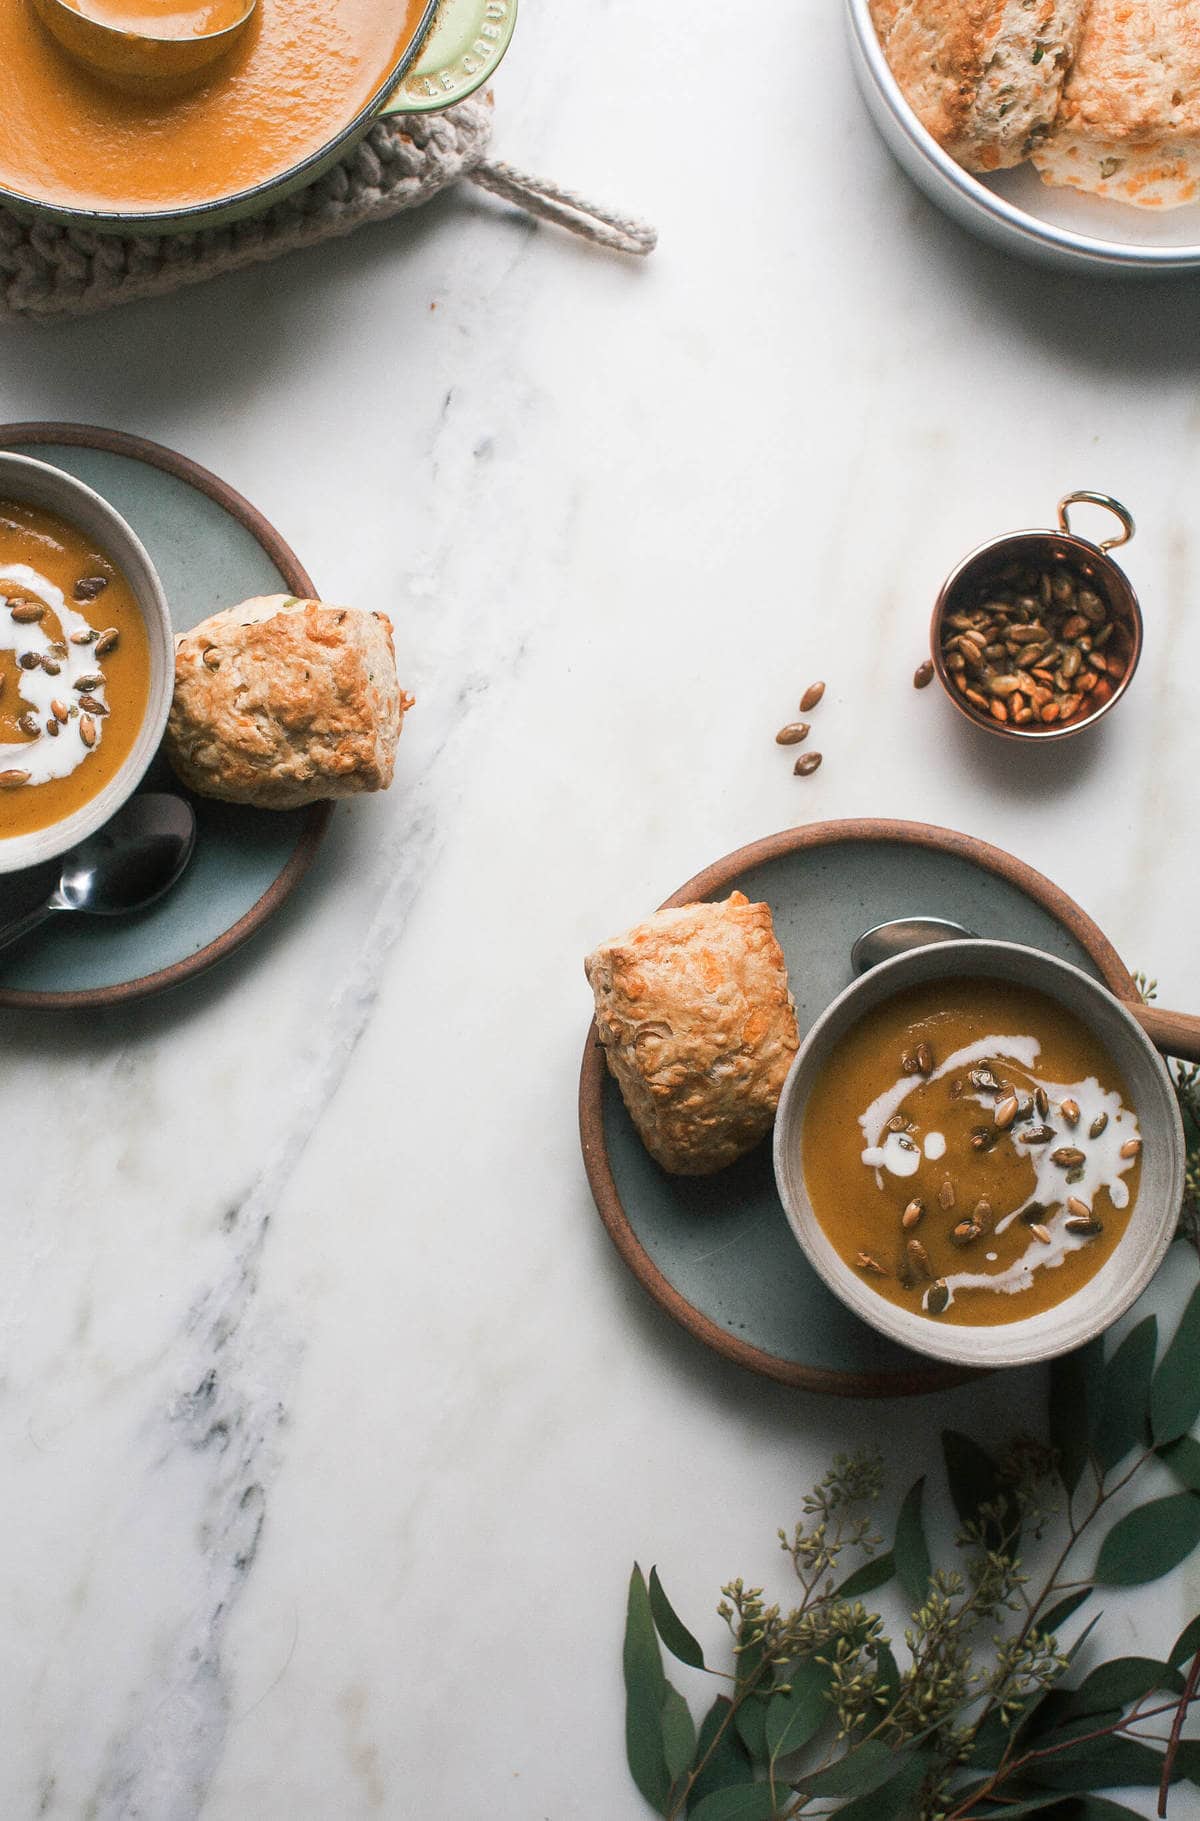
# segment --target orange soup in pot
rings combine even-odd
[[[114,213],[168,211],[238,194],[284,172],[320,150],[357,116],[382,87],[410,41],[424,9],[422,0],[261,0],[247,31],[193,90],[166,96],[114,87],[74,62],[38,20],[28,0],[0,2],[0,186],[26,197],[65,207]],[[146,13],[151,0],[73,0],[73,11],[108,22]],[[220,12],[230,0],[210,0],[198,6],[172,0],[163,16]]]
[[[150,688],[150,647],[145,623],[130,584],[114,564],[74,527],[42,509],[0,500],[0,839],[44,829],[78,810],[111,781],[132,749],[145,716]]]

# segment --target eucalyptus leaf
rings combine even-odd
[[[664,1813],[669,1802],[672,1779],[667,1767],[664,1744],[663,1713],[668,1687],[663,1670],[646,1584],[639,1567],[635,1563],[629,1585],[623,1659],[626,1696],[626,1747],[629,1769],[639,1791],[659,1813]]]
[[[1076,1689],[1067,1691],[1066,1713],[1071,1716],[1089,1716],[1113,1709],[1120,1712],[1154,1690],[1181,1692],[1184,1680],[1170,1664],[1148,1657],[1131,1656],[1111,1660],[1097,1666]]]
[[[1184,1435],[1160,1450],[1160,1457],[1182,1483],[1200,1493],[1200,1442],[1190,1435]]]
[[[1057,1636],[1063,1626],[1078,1609],[1090,1596],[1093,1590],[1090,1586],[1073,1592],[1058,1602],[1039,1618],[1037,1628],[1044,1634]]]
[[[689,1810],[689,1821],[771,1821],[776,1812],[769,1785],[761,1783],[718,1790],[705,1797],[698,1805]]]
[[[767,1743],[766,1726],[767,1700],[763,1696],[751,1695],[742,1701],[735,1714],[734,1724],[743,1743],[755,1765],[765,1768],[769,1762],[770,1754]]]
[[[1036,1784],[1074,1794],[1116,1787],[1157,1787],[1161,1779],[1163,1759],[1161,1753],[1141,1741],[1117,1736],[1075,1742],[1061,1751],[1023,1766],[1021,1777]]]
[[[714,1791],[752,1782],[754,1775],[753,1765],[734,1723],[730,1719],[733,1704],[727,1696],[718,1695],[702,1721],[693,1762],[699,1768],[691,1790],[690,1802],[697,1803]]]
[[[826,1697],[830,1684],[830,1673],[827,1667],[812,1661],[797,1663],[789,1674],[790,1693],[774,1695],[766,1709],[765,1722],[765,1739],[770,1762],[774,1764],[778,1759],[800,1750],[813,1738],[830,1712]]]
[[[897,1774],[881,1785],[855,1798],[837,1811],[837,1821],[910,1821],[917,1811],[915,1802],[930,1767],[928,1756],[918,1753],[905,1760],[897,1760],[901,1766]]]
[[[1106,1365],[1101,1395],[1100,1412],[1094,1439],[1095,1450],[1105,1473],[1117,1465],[1139,1441],[1147,1438],[1149,1399],[1157,1342],[1157,1318],[1153,1314],[1146,1317],[1129,1332]]]
[[[893,1705],[900,1692],[900,1671],[893,1652],[887,1644],[880,1644],[876,1652],[877,1678],[877,1691],[886,1698],[888,1709]]]
[[[931,1561],[922,1521],[922,1505],[925,1482],[923,1475],[908,1492],[898,1513],[894,1549],[896,1574],[904,1594],[914,1608],[923,1604],[928,1596],[931,1567]]]
[[[947,1478],[953,1502],[960,1521],[965,1525],[976,1520],[983,1505],[996,1505],[1007,1509],[1009,1503],[1003,1489],[996,1464],[990,1455],[970,1437],[955,1431],[942,1431],[942,1446]],[[993,1547],[1002,1541],[1001,1530],[993,1520],[987,1526],[988,1539]],[[1015,1550],[1017,1543],[1015,1539],[1009,1546]],[[1012,1527],[1006,1520],[1003,1529]]]
[[[1188,1491],[1162,1498],[1130,1511],[1114,1525],[1103,1540],[1095,1570],[1096,1580],[1108,1585],[1125,1586],[1141,1585],[1159,1579],[1185,1560],[1200,1542],[1200,1495]]]
[[[1200,1357],[1200,1286],[1193,1292],[1172,1338],[1154,1375],[1150,1399],[1151,1433],[1156,1446],[1162,1446],[1186,1434],[1200,1413],[1200,1374],[1197,1370],[1197,1362]]]
[[[794,1783],[798,1789],[811,1796],[861,1795],[876,1790],[893,1774],[900,1756],[880,1740],[867,1739],[826,1769],[798,1777]]]
[[[1178,1668],[1190,1663],[1200,1648],[1200,1615],[1196,1615],[1188,1624],[1181,1633],[1174,1646],[1168,1659],[1173,1667]]]
[[[649,1582],[649,1597],[652,1615],[661,1641],[677,1659],[692,1667],[702,1669],[706,1667],[700,1645],[679,1619],[665,1593],[656,1568],[652,1566]]]
[[[672,1787],[692,1767],[696,1745],[696,1734],[694,1724],[686,1701],[681,1694],[668,1683],[662,1709],[661,1721],[664,1759]]]
[[[1095,1420],[1103,1366],[1103,1341],[1098,1338],[1084,1347],[1051,1362],[1049,1378],[1049,1421],[1050,1439],[1058,1455],[1060,1476],[1067,1491],[1074,1492],[1087,1460],[1090,1436]]]
[[[894,1552],[888,1551],[869,1559],[836,1587],[834,1597],[840,1600],[852,1600],[886,1585],[896,1574]]]

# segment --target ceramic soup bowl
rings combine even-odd
[[[800,1048],[780,1099],[775,1130],[774,1161],[779,1192],[796,1240],[828,1287],[866,1323],[912,1351],[967,1367],[1023,1366],[1074,1350],[1105,1330],[1129,1308],[1157,1271],[1176,1229],[1184,1185],[1185,1141],[1176,1097],[1165,1063],[1129,1009],[1080,969],[1020,944],[973,939],[915,949],[878,966],[848,987],[814,1024]],[[1107,1259],[1084,1285],[1049,1309],[995,1325],[954,1324],[951,1312],[935,1318],[888,1301],[844,1260],[816,1218],[805,1183],[802,1154],[803,1123],[810,1095],[839,1041],[859,1020],[906,988],[981,976],[1034,989],[1061,1004],[1096,1038],[1123,1077],[1144,1141],[1140,1184],[1124,1233]]]
[[[35,831],[4,835],[0,801],[0,874],[12,873],[54,859],[100,828],[134,792],[158,750],[166,725],[174,684],[174,642],[168,609],[161,582],[145,548],[121,515],[92,489],[70,475],[47,464],[22,456],[0,452],[0,500],[49,512],[83,534],[91,545],[110,559],[129,585],[144,623],[149,647],[149,678],[146,705],[129,749],[114,776],[76,810]]]

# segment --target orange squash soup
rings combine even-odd
[[[809,1095],[801,1137],[804,1176],[814,1215],[842,1257],[881,1297],[940,1321],[971,1325],[1000,1324],[1048,1309],[1078,1290],[1114,1251],[1135,1202],[1140,1175],[1141,1135],[1121,1077],[1097,1039],[1060,1004],[1037,991],[995,980],[969,979],[925,984],[876,1007],[842,1037]]]
[[[67,207],[126,212],[168,210],[238,194],[315,153],[354,119],[385,82],[408,43],[423,10],[422,0],[262,0],[247,30],[195,89],[167,97],[118,89],[76,64],[39,22],[27,0],[0,0],[0,185],[20,195]],[[189,8],[185,0],[171,0],[161,16],[220,12],[227,0]],[[74,0],[74,11],[112,23],[107,0]],[[113,16],[147,12],[151,0],[112,0]]]
[[[246,12],[246,0],[206,0],[190,5],[184,0],[61,0],[70,10],[93,22],[107,27],[155,38],[181,39],[220,32],[238,23]]]
[[[132,589],[121,572],[79,532],[56,516],[36,508],[0,501],[0,839],[39,830],[58,822],[88,802],[116,775],[136,740],[149,700],[150,649],[146,626]]]

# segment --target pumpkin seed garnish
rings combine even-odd
[[[1100,1221],[1090,1216],[1068,1216],[1064,1222],[1065,1229],[1074,1235],[1092,1239],[1103,1232],[1103,1227]]]
[[[1108,1123],[1108,1114],[1102,1111],[1092,1122],[1089,1128],[1089,1138],[1095,1140],[1103,1133]]]
[[[988,1151],[995,1147],[997,1140],[997,1134],[994,1127],[977,1126],[972,1129],[970,1140],[971,1148],[977,1151]]]
[[[1022,1136],[1024,1142],[1028,1145],[1038,1146],[1052,1141],[1056,1136],[1054,1129],[1047,1125],[1031,1126]]]
[[[863,1251],[859,1251],[856,1256],[856,1265],[861,1271],[880,1276],[887,1276],[892,1275],[873,1256]]]
[[[1048,1245],[1052,1244],[1052,1236],[1046,1227],[1040,1223],[1032,1222],[1028,1226],[1033,1237],[1041,1243]]]
[[[12,789],[28,783],[31,775],[28,771],[17,768],[11,768],[0,772],[0,789]]]
[[[1060,1113],[1069,1126],[1073,1127],[1078,1124],[1080,1117],[1080,1109],[1075,1099],[1067,1098],[1060,1103]]]
[[[921,1242],[913,1237],[907,1241],[906,1250],[908,1259],[912,1267],[926,1278],[932,1280],[934,1276],[933,1270],[927,1253]]]
[[[1138,1138],[1131,1138],[1121,1145],[1119,1155],[1123,1158],[1132,1158],[1138,1156],[1142,1149],[1142,1140]]]
[[[1019,1104],[1017,1096],[1013,1094],[1009,1094],[997,1103],[994,1115],[994,1122],[997,1130],[1006,1130],[1012,1125],[1017,1115]]]
[[[105,576],[96,575],[85,577],[76,582],[73,592],[75,600],[82,603],[93,601],[108,585],[108,580]]]
[[[950,1293],[946,1279],[937,1279],[932,1285],[925,1296],[925,1305],[928,1312],[935,1314],[942,1314],[950,1304]]]
[[[913,1198],[905,1208],[901,1217],[901,1224],[904,1229],[911,1230],[918,1224],[925,1214],[925,1202],[918,1198]]]
[[[79,706],[94,716],[104,717],[108,715],[109,711],[106,705],[97,697],[89,693],[79,697]]]
[[[898,1132],[908,1130],[908,1122],[903,1114],[897,1113],[888,1120],[886,1130],[893,1132]]]
[[[33,624],[41,621],[44,617],[46,610],[44,605],[39,602],[31,601],[23,601],[16,603],[9,603],[9,609],[12,620],[18,624]]]
[[[986,1067],[972,1068],[968,1073],[968,1080],[971,1086],[981,1091],[999,1093],[1001,1084],[992,1071]]]
[[[1064,1169],[1072,1169],[1086,1163],[1085,1154],[1076,1147],[1068,1146],[1062,1146],[1050,1153],[1050,1161]]]
[[[973,1218],[958,1223],[953,1229],[951,1235],[952,1242],[956,1245],[962,1247],[970,1244],[982,1237],[983,1227]]]
[[[935,1064],[932,1050],[926,1042],[922,1042],[917,1046],[916,1053],[917,1068],[920,1075],[928,1077],[933,1073]]]
[[[79,727],[80,737],[84,745],[90,749],[94,747],[96,738],[95,722],[89,715],[83,714],[80,718]]]
[[[70,643],[79,646],[94,644],[99,637],[99,633],[96,629],[89,627],[70,634]]]
[[[1067,1210],[1069,1214],[1077,1218],[1086,1219],[1092,1219],[1092,1211],[1088,1204],[1077,1197],[1070,1197],[1067,1201]]]
[[[938,1193],[939,1204],[943,1209],[948,1210],[954,1207],[956,1198],[954,1181],[949,1177],[942,1180]]]
[[[40,724],[35,713],[31,711],[22,714],[17,721],[17,725],[20,731],[29,736],[36,736],[40,731]]]
[[[917,667],[913,677],[913,686],[917,689],[923,689],[931,682],[935,673],[933,664],[931,660],[926,660]]]
[[[1037,1112],[1041,1120],[1045,1121],[1049,1114],[1049,1098],[1043,1086],[1039,1085],[1034,1090],[1034,1101]]]

